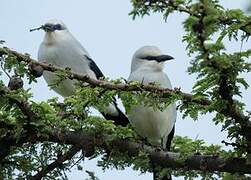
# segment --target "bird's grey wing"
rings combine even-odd
[[[89,63],[89,66],[92,71],[93,71],[96,76],[97,79],[99,79],[103,77],[104,77],[104,75],[101,70],[100,70],[96,64],[88,55],[83,55],[88,59]]]
[[[117,114],[115,115],[107,113],[101,112],[101,113],[106,119],[113,120],[115,125],[127,126],[125,125],[129,124],[129,121],[125,114],[120,110],[116,102],[116,98],[114,97],[113,96],[113,101],[112,103],[117,112]],[[95,73],[97,79],[103,78],[104,76],[104,75],[100,69],[98,67],[94,61],[87,55],[84,56],[89,60],[89,66],[91,70]]]

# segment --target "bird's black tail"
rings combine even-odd
[[[115,97],[113,97],[113,104],[115,107],[119,115],[115,116],[114,115],[102,112],[101,113],[105,118],[105,119],[109,120],[113,120],[115,125],[127,126],[125,125],[129,124],[129,121],[125,114],[118,108]],[[95,74],[96,78],[100,80],[105,78],[104,74],[102,72],[96,64],[92,59],[92,58],[85,54],[85,58],[89,61],[89,67],[93,72]]]
[[[118,113],[118,115],[116,116],[106,113],[101,112],[101,113],[104,117],[104,118],[108,120],[112,120],[116,126],[119,125],[123,126],[124,127],[128,125],[129,123],[129,119],[127,117],[118,107],[115,100],[114,101],[113,103]],[[105,150],[106,152],[105,158],[106,158],[108,162],[109,160],[109,158],[111,154],[111,151],[109,150]]]
[[[152,163],[153,169],[153,180],[172,180],[172,178],[171,173],[169,173],[163,177],[161,178],[159,178],[159,170],[157,170],[155,165],[153,164]],[[173,127],[173,128],[169,135],[168,134],[168,138],[166,144],[166,150],[169,151],[170,151],[172,139],[173,139],[175,130],[175,127]]]
[[[124,127],[128,125],[129,124],[129,120],[125,114],[119,109],[115,101],[113,103],[118,113],[118,115],[114,116],[116,115],[113,115],[106,113],[101,112],[101,113],[105,118],[105,119],[109,120],[113,120],[115,125],[120,125]]]

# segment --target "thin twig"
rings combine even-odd
[[[69,151],[62,155],[59,155],[55,161],[44,167],[35,175],[30,178],[32,180],[39,180],[46,176],[48,173],[61,166],[62,166],[65,161],[70,160],[71,160],[73,156],[79,152],[80,148],[78,148],[74,146],[70,148]]]

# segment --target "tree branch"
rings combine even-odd
[[[176,94],[182,97],[179,99],[185,102],[185,103],[190,102],[196,103],[201,105],[204,106],[209,106],[213,102],[206,98],[200,98],[198,99],[194,98],[194,95],[187,93],[181,92],[180,89],[173,89],[157,87],[152,85],[144,85],[142,84],[138,85],[134,85],[126,83],[114,83],[102,80],[93,79],[87,76],[80,74],[72,72],[66,71],[65,69],[49,64],[38,62],[26,55],[24,55],[15,51],[5,47],[6,48],[0,48],[0,55],[3,54],[9,54],[15,56],[19,62],[24,62],[28,64],[34,64],[38,66],[40,66],[45,70],[52,72],[59,71],[64,72],[66,73],[66,77],[70,79],[75,79],[80,81],[89,83],[91,86],[96,87],[100,87],[105,89],[130,92],[136,91],[140,92],[145,91],[159,94],[163,97],[165,97],[171,94]],[[246,122],[246,127],[251,127],[251,122],[249,121],[249,117],[245,116],[240,112],[236,111],[236,109],[232,109],[231,111],[222,111],[219,113],[223,113],[226,117],[230,117],[236,120],[236,122],[241,123]],[[199,38],[201,39],[202,47],[204,47],[205,52],[207,53],[205,48],[203,44],[203,38]]]
[[[127,153],[130,157],[137,156],[141,152],[145,152],[149,154],[150,161],[156,163],[163,168],[168,168],[188,170],[197,170],[211,172],[219,171],[222,172],[228,172],[233,173],[237,172],[242,173],[251,173],[251,165],[246,163],[246,159],[242,158],[223,158],[218,156],[204,155],[191,155],[185,156],[179,153],[168,152],[160,150],[156,148],[139,143],[131,142],[127,140],[117,139],[109,143],[109,137],[104,135],[99,134],[97,138],[84,132],[61,132],[57,131],[49,134],[49,138],[48,140],[53,142],[69,144],[77,146],[85,146],[86,144],[93,146],[92,150],[96,147],[101,148],[107,150],[116,150],[123,153]],[[45,139],[39,139],[41,142]],[[238,166],[235,165],[238,164]]]
[[[178,12],[184,13],[194,17],[201,18],[202,15],[198,13],[195,13],[191,6],[185,5],[187,6],[181,5],[177,5],[175,2],[175,0],[149,0],[149,9],[152,5],[153,7],[153,3],[162,3],[157,5],[162,8],[166,8],[170,7],[174,10]],[[238,28],[245,33],[250,36],[251,34],[250,25],[251,27],[251,21],[246,22],[248,23],[242,24],[244,23],[240,21],[238,17],[227,17],[225,12],[222,12],[218,18],[218,23],[224,25],[229,25],[238,24],[236,25],[244,24]],[[140,5],[139,7],[141,7]],[[248,17],[247,18],[248,20]]]
[[[77,154],[79,151],[81,149],[74,146],[70,148],[69,151],[62,155],[63,154],[58,155],[57,159],[55,161],[44,167],[39,171],[38,172],[38,173],[30,178],[32,180],[39,180],[46,176],[49,172],[53,171],[55,168],[59,168],[59,167],[63,166],[63,163],[68,160],[71,160],[75,154]]]
[[[219,71],[220,79],[218,90],[218,91],[220,98],[226,102],[224,108],[217,112],[221,113],[227,117],[233,118],[232,119],[236,122],[234,123],[239,123],[241,127],[241,132],[240,132],[247,140],[249,142],[247,147],[247,152],[251,154],[251,135],[248,129],[250,129],[251,125],[250,118],[249,116],[246,116],[239,110],[234,102],[231,84],[228,83],[229,78],[227,75],[229,70],[227,70],[223,68],[219,65],[215,59],[210,58],[210,53],[207,48],[206,48],[204,43],[206,39],[205,34],[206,23],[205,25],[204,23],[204,19],[206,16],[206,12],[203,10],[199,19],[199,24],[200,28],[196,31],[196,35],[199,41],[201,48],[201,53],[203,54],[204,58],[207,63],[205,65],[212,68],[216,69]],[[230,73],[232,73],[231,70]]]
[[[109,135],[101,134],[104,132],[96,133],[95,135],[81,131],[71,131],[63,129],[64,130],[52,128],[50,131],[46,130],[47,134],[43,137],[43,130],[37,127],[24,132],[21,137],[18,138],[10,136],[8,138],[11,143],[11,146],[20,145],[27,142],[33,143],[38,142],[47,142],[47,141],[56,143],[72,145],[77,148],[88,149],[88,154],[93,154],[96,148],[100,148],[105,150],[112,151],[116,150],[123,153],[127,153],[129,157],[137,156],[140,152],[144,152],[148,153],[151,161],[156,164],[163,168],[167,168],[189,170],[198,170],[210,172],[220,171],[221,172],[228,172],[232,173],[236,172],[243,173],[251,173],[251,165],[246,162],[246,159],[242,158],[223,158],[218,156],[202,155],[190,155],[186,156],[182,154],[178,153],[169,152],[161,151],[157,148],[150,146],[145,145],[141,143],[132,142],[128,140],[118,139],[111,138]],[[56,167],[57,165],[66,160],[74,153],[72,152],[62,157],[51,164],[47,167],[42,170],[38,174],[44,174],[49,171]],[[21,108],[28,112],[32,111],[29,106],[25,106]],[[3,124],[2,127],[10,127]],[[27,104],[24,101],[21,105]],[[236,168],[236,163],[238,165]],[[36,176],[41,177],[41,175]]]
[[[72,72],[66,71],[65,69],[49,64],[38,62],[36,60],[32,59],[28,56],[22,54],[10,49],[5,47],[6,48],[0,48],[0,55],[3,54],[8,54],[13,55],[18,58],[16,59],[20,62],[24,62],[28,64],[34,64],[38,66],[41,66],[44,70],[52,72],[61,71],[59,72],[64,72],[66,73],[66,77],[70,79],[75,79],[80,81],[89,83],[91,86],[96,87],[100,87],[106,89],[113,90],[130,92],[134,91],[138,91],[140,92],[144,91],[161,94],[162,97],[165,97],[171,94],[176,94],[181,96],[183,101],[197,103],[203,105],[210,105],[211,101],[206,98],[194,99],[194,97],[192,94],[181,92],[180,89],[173,89],[157,87],[153,85],[144,85],[142,84],[138,85],[134,85],[126,83],[114,83],[102,80],[99,80],[88,77],[88,76]]]
[[[74,156],[75,152],[81,148],[85,148],[88,144],[89,148],[94,150],[99,148],[115,152],[126,153],[130,157],[134,157],[140,155],[138,154],[144,152],[149,154],[150,161],[158,165],[162,168],[181,169],[185,171],[197,170],[205,172],[221,172],[238,173],[242,173],[251,174],[251,164],[248,164],[246,158],[236,158],[232,157],[228,158],[224,158],[219,156],[209,155],[200,155],[194,154],[186,155],[178,153],[164,151],[157,148],[139,143],[133,142],[128,140],[118,139],[111,140],[110,136],[102,134],[96,134],[96,136],[89,134],[85,132],[68,131],[64,131],[54,130],[45,136],[37,135],[36,142],[53,142],[63,144],[73,145],[75,150],[70,151],[52,163],[47,167],[43,168],[40,172],[34,176],[39,177],[43,176],[57,167],[65,161],[70,159],[70,156]],[[11,136],[12,141],[15,141],[20,144],[21,143],[29,142],[29,134],[25,134],[26,137],[20,139],[16,139]]]

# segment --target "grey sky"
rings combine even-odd
[[[29,28],[37,27],[49,20],[54,18],[63,20],[73,34],[84,46],[105,75],[113,79],[121,77],[127,78],[130,71],[131,58],[135,50],[144,45],[156,45],[164,52],[173,56],[176,59],[166,65],[165,71],[169,76],[174,87],[180,87],[188,93],[191,89],[195,80],[195,76],[189,76],[186,72],[189,63],[189,59],[186,55],[185,48],[186,44],[182,43],[182,37],[183,33],[182,22],[186,16],[177,13],[169,17],[167,23],[164,22],[161,15],[155,14],[142,19],[138,17],[134,22],[128,15],[131,9],[131,5],[129,0],[120,1],[116,0],[102,1],[78,0],[73,1],[51,0],[36,1],[32,0],[1,0],[0,32],[1,30],[0,39],[7,41],[6,46],[14,49],[20,52],[29,53],[33,58],[37,58],[37,51],[40,43],[45,33],[41,31],[30,33]],[[216,127],[209,120],[211,115],[203,116],[198,122],[194,122],[187,118],[184,121],[179,113],[176,126],[176,134],[193,138],[203,138],[210,143],[220,143],[225,134],[220,132],[220,126]],[[96,171],[98,176],[101,180],[116,179],[152,179],[150,174],[138,176],[140,173],[129,170],[123,171],[112,170],[104,173],[95,167],[95,161],[89,162],[85,161],[84,168],[88,170]],[[45,81],[41,78],[32,88],[35,100],[45,100],[53,96],[57,96],[54,92],[50,91],[46,85]],[[241,0],[235,1],[231,0],[222,0],[221,3],[230,8],[234,8],[245,7],[247,0]],[[86,173],[73,171],[70,176],[70,179],[84,179]],[[232,43],[227,46],[232,50],[239,50],[240,44]],[[250,47],[250,41],[244,44],[244,48]],[[251,103],[247,101],[248,105],[248,109],[251,109]],[[244,98],[248,97],[248,93],[244,93]],[[249,83],[251,81],[249,76]]]

